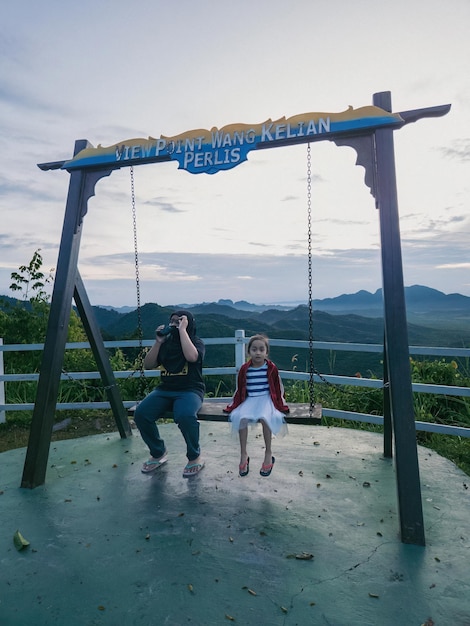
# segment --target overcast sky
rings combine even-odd
[[[172,136],[194,129],[209,129],[235,123],[255,124],[309,112],[338,112],[371,104],[374,92],[391,91],[394,112],[451,103],[451,112],[446,117],[421,120],[394,132],[405,285],[422,284],[447,293],[459,292],[470,297],[470,37],[470,1],[398,0],[391,4],[369,0],[177,0],[83,0],[79,2],[20,0],[3,7],[0,25],[0,207],[0,294],[10,295],[10,273],[31,260],[35,250],[40,249],[46,271],[56,266],[70,175],[65,171],[42,172],[36,164],[71,158],[77,138],[105,147],[130,138]],[[210,175],[179,171],[175,162],[137,166],[135,178],[141,300],[160,304],[191,303],[229,298],[259,303],[303,302],[307,300],[307,218],[306,145],[250,152],[246,162],[229,171]],[[325,141],[312,144],[312,196],[313,298],[322,298],[381,288],[380,246],[378,214],[353,149]],[[133,235],[129,168],[120,169],[98,183],[84,220],[79,267],[93,305],[136,305]]]

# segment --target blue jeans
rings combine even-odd
[[[166,451],[164,440],[160,436],[156,421],[168,411],[173,411],[173,419],[178,426],[186,442],[188,461],[193,461],[200,455],[199,436],[199,423],[197,419],[197,413],[202,405],[202,399],[197,393],[189,391],[163,391],[157,388],[153,391],[142,401],[138,405],[135,412],[134,420],[144,441],[148,447],[152,457],[157,458],[161,457]]]

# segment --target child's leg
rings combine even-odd
[[[244,426],[246,427],[239,429],[240,451],[240,465],[243,466],[246,464],[248,456],[247,449],[248,426]]]
[[[272,434],[271,430],[265,422],[261,420],[265,445],[265,451],[264,464],[269,466],[272,462],[272,451],[271,446],[272,438]]]

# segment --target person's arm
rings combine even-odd
[[[188,320],[184,314],[180,319],[178,327],[181,345],[184,357],[189,362],[197,362],[199,355],[198,351],[196,347],[191,340],[187,332]]]
[[[145,369],[151,369],[155,367],[157,363],[158,354],[161,346],[167,338],[165,337],[161,337],[157,335],[154,345],[150,349],[146,354],[144,358],[144,365]],[[164,327],[163,324],[156,329],[158,330]]]

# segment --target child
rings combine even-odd
[[[239,475],[243,477],[248,475],[250,459],[247,452],[248,423],[255,424],[261,421],[265,445],[265,457],[259,474],[266,477],[271,474],[275,460],[271,450],[272,435],[284,435],[288,432],[284,415],[290,411],[285,403],[283,386],[276,365],[267,358],[269,351],[269,340],[265,335],[257,334],[250,338],[247,350],[250,360],[240,368],[237,381],[237,388],[231,403],[223,411],[230,414],[229,420],[232,426],[232,432],[239,431],[239,436],[241,453],[239,468]]]

